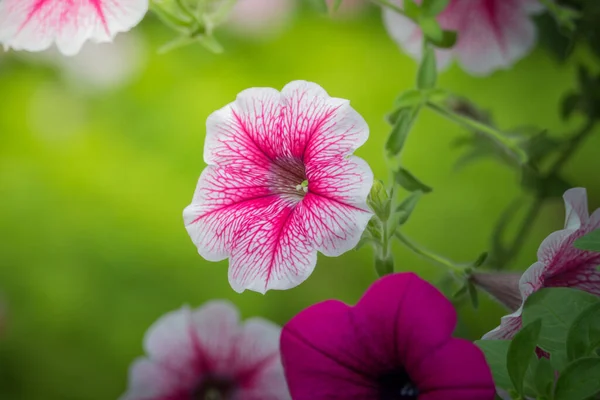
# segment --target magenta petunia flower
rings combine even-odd
[[[238,312],[232,304],[224,301],[212,301],[193,311],[185,307],[161,317],[147,332],[144,345],[148,358],[140,358],[131,366],[128,389],[120,400],[185,400],[208,399],[264,400],[286,400],[290,399],[281,364],[279,348],[280,328],[268,321],[258,318],[251,318],[240,324]]]
[[[287,381],[293,400],[323,400],[327,399],[360,400],[493,400],[495,392],[493,378],[482,353],[472,342],[451,337],[456,323],[456,313],[451,303],[433,286],[412,273],[397,273],[382,278],[375,282],[354,307],[332,300],[309,307],[293,318],[283,329],[281,339],[281,353]]]
[[[184,220],[188,231],[200,254],[209,261],[217,261],[229,258],[229,281],[234,290],[241,292],[248,289],[263,293],[270,289],[289,289],[303,282],[316,266],[317,250],[328,256],[337,256],[355,247],[372,214],[365,202],[374,178],[366,162],[352,154],[368,137],[367,123],[345,100],[331,97],[317,84],[297,80],[285,86],[281,92],[268,88],[253,88],[241,92],[235,101],[210,115],[207,124],[204,159],[208,165],[201,175],[191,204],[184,211]]]
[[[1,0],[0,5],[0,43],[7,49],[12,48],[16,50],[37,51],[45,50],[55,43],[60,51],[66,55],[73,55],[79,52],[84,43],[88,40],[96,42],[111,42],[117,33],[128,31],[141,21],[148,9],[148,0],[79,0],[75,1],[57,0]]]
[[[586,190],[582,188],[575,188],[566,191],[563,197],[565,202],[566,212],[565,228],[549,235],[541,244],[537,253],[538,261],[529,267],[520,278],[516,277],[512,292],[520,291],[521,303],[519,308],[511,314],[502,317],[500,326],[483,336],[483,339],[511,339],[522,326],[521,315],[525,300],[533,293],[545,287],[570,287],[582,290],[600,296],[600,271],[596,270],[600,262],[600,253],[580,250],[572,246],[575,240],[592,231],[600,228],[600,208],[590,216],[588,210]]]
[[[438,66],[440,70],[448,66],[452,58],[456,58],[464,70],[473,75],[487,75],[496,70],[508,68],[531,51],[536,41],[536,30],[530,15],[541,10],[541,6],[538,0],[451,0],[448,6],[437,18],[442,28],[458,32],[458,40],[453,49],[436,51]],[[418,26],[407,18],[386,7],[384,11],[384,20],[388,33],[407,53],[416,58],[421,57],[423,34]],[[402,0],[396,0],[396,4],[402,4]]]

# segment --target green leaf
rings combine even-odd
[[[600,358],[596,357],[587,357],[576,360],[568,365],[561,373],[556,385],[554,400],[586,400],[600,392]]]
[[[457,32],[453,31],[443,30],[440,40],[435,40],[430,37],[429,40],[435,47],[445,49],[452,48],[456,44],[457,38]]]
[[[543,357],[534,361],[533,383],[537,394],[546,398],[550,399],[553,391],[555,378],[554,374],[554,370],[551,364],[549,359]]]
[[[397,207],[396,211],[398,214],[398,225],[402,225],[406,223],[412,213],[423,193],[418,190],[413,192],[404,199],[401,204]]]
[[[586,356],[592,355],[597,347],[600,343],[600,302],[588,307],[576,317],[569,330],[567,338],[567,356],[570,361]]]
[[[507,367],[509,376],[514,386],[518,393],[523,394],[523,382],[532,357],[535,353],[535,349],[538,341],[542,324],[541,319],[538,319],[522,328],[514,337],[509,347],[507,355]]]
[[[508,351],[511,341],[507,340],[478,340],[474,343],[481,349],[485,356],[487,363],[491,370],[493,376],[494,382],[496,386],[506,390],[510,390],[513,389],[513,385],[508,373],[506,364]]]
[[[418,19],[421,12],[421,11],[420,7],[416,4],[414,0],[404,0],[403,4],[403,8],[405,15],[414,20]]]
[[[573,93],[566,96],[562,99],[561,106],[561,117],[564,121],[568,120],[573,113],[579,106],[581,100],[579,94]]]
[[[436,83],[437,77],[436,62],[434,50],[431,46],[425,46],[423,57],[418,71],[417,82],[417,89],[430,89],[434,88]]]
[[[404,146],[407,137],[418,114],[420,107],[414,108],[404,108],[398,114],[391,132],[386,143],[386,148],[389,153],[394,156],[400,153]]]
[[[393,105],[394,109],[413,107],[421,104],[425,100],[422,92],[416,89],[412,89],[403,92],[395,99]]]
[[[600,252],[600,229],[597,229],[575,240],[574,245],[577,249],[592,251],[596,252]]]
[[[443,31],[436,19],[432,17],[426,17],[422,16],[419,20],[419,25],[422,31],[426,38],[432,42],[440,42],[443,38]]]
[[[467,281],[458,291],[456,291],[452,296],[453,299],[457,299],[461,297],[467,293],[469,286]]]
[[[394,176],[396,183],[405,189],[411,192],[420,191],[424,193],[428,193],[432,191],[432,188],[423,183],[419,180],[411,173],[401,166],[398,171],[395,172]]]
[[[436,16],[442,12],[449,4],[450,0],[423,0],[421,7],[422,13],[428,16]]]
[[[522,318],[524,326],[539,318],[543,321],[538,343],[539,346],[551,354],[551,361],[555,369],[562,370],[567,363],[566,344],[568,332],[571,325],[580,312],[593,304],[600,302],[600,298],[580,290],[568,288],[546,288],[532,294],[525,303]]]
[[[482,266],[488,258],[489,254],[488,252],[482,252],[484,253],[480,254],[476,260],[472,265],[473,268],[478,268]]]
[[[478,294],[477,290],[475,286],[470,280],[467,284],[467,287],[471,301],[472,304],[475,309],[477,309],[479,304],[478,298]]]

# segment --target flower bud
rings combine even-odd
[[[519,281],[521,277],[521,273],[495,273],[475,272],[470,275],[470,281],[478,287],[492,296],[492,297],[512,311],[517,310],[521,305],[523,301],[519,288]]]
[[[385,188],[382,181],[378,180],[375,180],[371,189],[367,202],[377,216],[381,221],[387,221],[390,215],[391,211],[391,201],[390,197]]]
[[[375,269],[377,273],[380,277],[390,274],[394,272],[394,262],[393,257],[388,256],[384,258],[378,257],[376,257],[375,262]]]

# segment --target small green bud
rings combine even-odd
[[[393,257],[389,256],[385,258],[381,258],[378,256],[375,260],[375,269],[378,275],[378,276],[382,277],[386,275],[391,274],[394,272],[394,262]]]
[[[390,215],[391,211],[391,199],[383,184],[383,182],[379,180],[375,180],[371,189],[369,196],[367,200],[368,204],[371,208],[377,217],[382,221],[387,221]]]

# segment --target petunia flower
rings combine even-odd
[[[541,244],[537,253],[538,261],[532,265],[522,274],[504,274],[499,281],[497,275],[480,273],[473,276],[474,283],[483,288],[515,312],[501,318],[501,325],[482,337],[484,339],[511,339],[522,326],[521,315],[525,300],[533,293],[545,287],[570,287],[582,290],[600,296],[600,272],[596,269],[600,262],[600,253],[580,250],[573,246],[574,241],[580,237],[592,231],[600,228],[600,208],[590,216],[588,210],[586,190],[581,187],[567,190],[563,197],[565,202],[566,212],[565,228],[550,234]]]
[[[130,368],[128,389],[120,400],[184,400],[207,399],[266,400],[286,400],[290,399],[281,364],[279,346],[280,327],[260,318],[251,318],[240,324],[237,309],[227,301],[212,301],[193,311],[185,307],[161,317],[148,331],[145,337],[144,346],[148,357],[136,360]]]
[[[40,51],[48,49],[54,42],[63,55],[73,55],[79,52],[84,43],[89,40],[96,42],[111,42],[117,33],[128,31],[142,20],[148,9],[148,0],[79,0],[75,1],[57,0],[1,0],[0,5],[0,42],[6,50],[10,48],[17,50]]]
[[[356,246],[372,214],[365,202],[374,178],[367,163],[351,154],[368,138],[368,126],[362,117],[343,99],[329,97],[319,85],[303,81],[294,81],[285,86],[281,92],[270,88],[253,88],[241,92],[235,101],[210,115],[207,121],[204,160],[208,165],[201,175],[191,204],[184,211],[185,225],[200,254],[207,260],[217,261],[229,258],[229,282],[235,291],[242,292],[247,289],[263,293],[270,289],[289,289],[303,282],[315,268],[318,250],[328,256],[338,256]]]
[[[458,32],[457,44],[451,49],[436,51],[438,67],[441,70],[447,67],[452,59],[456,58],[464,70],[473,75],[485,76],[499,69],[507,69],[530,52],[536,41],[536,28],[530,16],[542,9],[539,0],[451,0],[448,6],[437,18],[442,28]],[[407,18],[386,7],[383,12],[385,25],[389,34],[407,53],[416,58],[421,58],[423,34],[420,27]],[[402,4],[402,0],[396,0],[396,4]]]
[[[433,286],[412,273],[397,273],[381,278],[373,284],[354,307],[332,299],[305,309],[284,326],[281,337],[281,355],[290,392],[294,400],[381,400],[493,400],[495,391],[493,379],[482,352],[472,343],[466,340],[451,337],[456,324],[456,313],[451,303]]]

